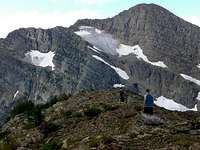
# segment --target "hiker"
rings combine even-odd
[[[125,102],[125,94],[123,89],[121,87],[120,92],[120,102]]]
[[[144,97],[144,113],[146,114],[153,115],[153,111],[154,99],[152,95],[150,94],[150,90],[148,89],[146,89],[146,93]]]

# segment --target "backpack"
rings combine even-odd
[[[154,99],[152,95],[148,94],[149,95],[146,95],[145,103],[145,107],[153,107],[154,101]]]

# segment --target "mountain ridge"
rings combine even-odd
[[[142,113],[143,107],[143,97],[132,92],[124,90],[125,102],[120,102],[120,89],[113,89],[109,90],[104,90],[85,92],[81,92],[71,96],[63,96],[57,97],[58,101],[51,102],[41,110],[43,116],[39,123],[35,125],[33,123],[38,118],[28,119],[26,112],[18,114],[6,123],[0,131],[0,149],[55,149],[81,149],[85,150],[92,149],[154,149],[172,149],[177,150],[181,149],[186,150],[188,149],[195,150],[200,148],[199,142],[200,136],[200,131],[199,112],[179,112],[175,111],[173,112],[154,106],[154,116],[145,115]]]
[[[153,94],[156,98],[164,96],[193,109],[198,102],[198,95],[200,88],[198,84],[181,76],[183,74],[190,76],[199,80],[200,71],[198,67],[200,56],[200,28],[184,21],[167,10],[162,7],[153,4],[147,5],[142,4],[131,8],[119,14],[112,18],[104,19],[91,19],[80,20],[68,28],[61,27],[57,27],[49,29],[22,28],[11,33],[4,39],[0,39],[0,54],[2,54],[0,63],[1,69],[5,71],[0,73],[0,82],[2,86],[0,90],[0,111],[7,112],[18,100],[23,99],[31,100],[37,103],[44,103],[50,99],[50,97],[64,93],[74,93],[84,90],[91,90],[110,89],[116,84],[122,84],[131,89],[138,92],[143,95],[146,88],[150,88]],[[52,62],[55,66],[55,71],[50,67],[43,67],[34,65],[25,55],[32,50],[36,50],[41,53],[45,53],[51,51],[56,52]],[[113,55],[108,53],[108,48],[115,52],[120,49],[120,46],[127,49],[131,52],[123,56]],[[90,32],[83,28],[82,31],[92,36],[88,40],[75,33],[80,32],[80,26],[90,26]],[[105,45],[103,51],[97,47],[106,42],[110,45],[114,44],[108,40],[116,41],[115,47]],[[128,80],[124,79],[120,76],[120,72],[124,71],[128,76]],[[155,62],[161,62],[167,66],[165,68],[158,66],[154,66]],[[102,43],[95,45],[93,36],[100,39]],[[14,100],[13,97],[18,90],[19,93]],[[44,59],[38,56],[33,59]],[[142,56],[135,55],[142,52]],[[106,37],[107,41],[102,41]],[[4,107],[9,109],[4,111]],[[134,48],[137,44],[138,48]],[[11,57],[3,57],[7,55]],[[92,37],[94,42],[91,42]]]

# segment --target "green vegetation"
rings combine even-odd
[[[61,144],[60,144],[56,141],[54,140],[53,140],[49,141],[49,142],[42,145],[41,144],[40,150],[59,150],[61,148]]]
[[[13,119],[15,116],[19,114],[28,112],[28,111],[32,110],[32,109],[34,106],[33,102],[29,101],[21,101],[23,102],[18,102],[15,107],[11,110],[10,114]]]
[[[191,120],[191,129],[200,129],[200,121],[199,120],[195,118],[196,119]]]
[[[29,101],[25,101],[17,103],[15,107],[12,109],[10,113],[12,118],[19,114],[24,113],[25,117],[27,118],[28,122],[26,126],[26,128],[30,128],[40,125],[40,124],[42,120],[42,116],[40,107],[36,106],[33,102]]]
[[[23,113],[24,113],[25,117],[27,118],[28,122],[26,125],[26,128],[32,128],[37,126],[41,124],[43,118],[41,113],[42,109],[46,109],[50,107],[59,101],[63,101],[68,99],[71,95],[63,94],[59,96],[54,96],[50,101],[45,104],[42,104],[36,105],[31,101],[24,101],[18,102],[15,106],[11,111],[10,114],[11,118],[13,118],[17,115]]]
[[[66,112],[65,112],[64,116],[67,118],[71,118],[72,116],[72,111],[68,111]]]
[[[175,141],[172,141],[177,145],[179,145],[184,147],[188,147],[192,145],[194,143],[199,143],[199,138],[198,137],[190,136],[191,135],[186,136],[183,134],[179,134],[175,135],[171,138]]]
[[[9,133],[8,131],[4,131],[0,132],[0,140],[5,138]]]
[[[39,128],[41,132],[42,131],[45,135],[49,135],[48,134],[56,131],[61,127],[53,123],[47,122],[43,122],[40,126]]]
[[[102,104],[102,105],[104,112],[108,111],[112,111],[118,109],[120,107],[117,105],[112,105],[106,104]]]
[[[64,115],[67,119],[70,118],[80,118],[85,116],[91,118],[96,116],[103,112],[112,111],[117,109],[118,108],[120,107],[117,105],[110,105],[106,104],[102,104],[98,106],[92,105],[86,107],[83,112],[76,112],[68,111],[64,113]]]
[[[41,124],[43,118],[42,115],[40,107],[34,105],[34,107],[25,113],[26,116],[28,120],[27,128],[32,128],[37,126]]]
[[[83,117],[83,114],[80,112],[74,112],[71,114],[72,118],[79,118]]]
[[[16,149],[16,146],[14,140],[9,139],[11,138],[6,137],[1,141],[0,145],[0,149],[3,150],[12,150]]]
[[[94,117],[98,115],[102,112],[102,109],[98,108],[100,107],[95,106],[91,106],[87,107],[84,111],[84,114],[88,117]]]
[[[70,96],[71,98],[71,95],[69,94],[63,94],[59,96],[55,96],[50,99],[47,103],[39,105],[41,109],[46,109],[50,107],[58,102],[67,100]]]
[[[101,135],[90,139],[89,144],[90,147],[97,147],[101,145],[103,145],[107,146],[115,140],[110,136],[106,135]]]

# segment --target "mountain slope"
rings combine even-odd
[[[124,61],[127,69],[126,71],[131,73],[131,82],[140,84],[142,93],[144,88],[151,88],[156,96],[160,96],[162,94],[167,97],[171,98],[187,106],[192,107],[191,103],[197,103],[196,97],[197,97],[199,89],[199,84],[195,85],[191,85],[181,74],[191,76],[191,78],[199,79],[200,71],[198,67],[200,46],[199,47],[200,28],[187,22],[161,7],[153,4],[140,4],[125,11],[111,18],[100,20],[96,19],[92,20],[88,19],[76,21],[78,22],[70,28],[76,32],[80,30],[79,27],[94,27],[101,31],[111,35],[117,42],[115,49],[123,44],[131,47],[137,45],[143,50],[143,54],[148,57],[148,61],[143,58],[143,62],[139,61],[136,62],[134,57],[128,56],[121,57],[119,61]],[[166,67],[164,69],[147,65],[144,61],[148,63],[157,62],[163,63]],[[89,39],[85,38],[85,40],[98,46],[100,46]]]
[[[73,93],[80,90],[91,89],[102,89],[112,87],[112,85],[120,81],[120,79],[116,72],[111,68],[97,61],[92,56],[93,51],[88,48],[90,44],[84,41],[74,33],[64,28],[57,27],[52,29],[47,30],[30,28],[26,29],[20,29],[10,33],[6,39],[2,40],[0,52],[1,61],[0,62],[1,71],[0,75],[1,89],[0,102],[1,104],[0,109],[6,113],[7,108],[9,109],[19,100],[25,99],[34,101],[36,103],[45,103],[50,97],[64,93]],[[44,58],[37,56],[26,55],[33,50],[44,55],[51,51],[56,55],[53,57],[54,71],[52,67],[42,67],[33,63],[35,61],[39,61]],[[105,72],[103,75],[101,71]]]
[[[30,127],[25,114],[20,114],[6,123],[1,130],[0,143],[0,148],[7,148],[30,149],[61,149],[81,149],[85,150],[92,149],[167,149],[200,149],[199,141],[200,135],[199,128],[200,130],[199,113],[197,112],[186,112],[182,113],[178,112],[172,112],[156,107],[154,112],[155,116],[151,117],[142,114],[143,97],[135,94],[129,91],[124,91],[127,103],[120,102],[120,97],[119,90],[102,90],[104,91],[85,92],[81,92],[67,99],[63,99],[47,109],[43,109],[44,118],[40,125],[36,127]]]
[[[161,7],[154,4],[141,4],[122,12],[118,15],[112,18],[107,19],[103,20],[89,20],[91,19],[83,20],[79,20],[75,25],[75,27],[86,25],[87,26],[93,26],[101,30],[104,30],[109,33],[112,34],[115,38],[120,39],[121,43],[129,45],[140,45],[146,55],[153,61],[158,60],[163,60],[169,67],[173,72],[182,72],[190,75],[191,73],[196,72],[198,73],[193,77],[198,77],[199,73],[199,70],[197,70],[196,65],[199,64],[199,54],[200,44],[199,46],[200,32],[199,27],[191,24],[176,16],[167,10]]]
[[[64,93],[74,93],[84,90],[92,90],[109,89],[118,84],[123,84],[128,88],[143,95],[146,88],[150,88],[155,98],[164,96],[173,100],[190,108],[194,108],[198,103],[200,87],[199,69],[197,65],[199,64],[199,46],[200,28],[189,23],[174,15],[167,10],[159,6],[152,4],[142,4],[131,8],[111,18],[100,20],[97,19],[93,20],[87,19],[79,21],[69,28],[57,27],[50,29],[21,28],[12,32],[4,39],[0,39],[0,67],[2,71],[0,73],[0,109],[2,116],[6,116],[6,114],[17,101],[26,100],[30,100],[36,103],[46,103],[52,96]],[[49,58],[47,62],[45,58]]]

